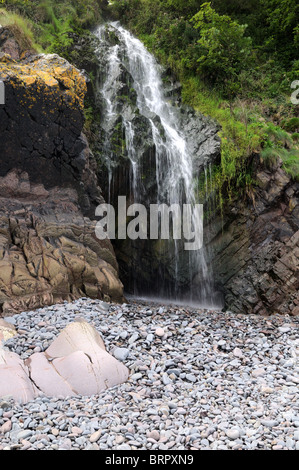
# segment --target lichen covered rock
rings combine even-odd
[[[84,296],[114,301],[123,301],[123,287],[118,277],[118,266],[110,240],[99,241],[95,235],[95,207],[104,201],[97,180],[95,160],[83,131],[84,119],[84,98],[86,91],[86,81],[84,75],[64,59],[55,54],[47,55],[31,55],[21,60],[15,60],[8,53],[0,54],[0,76],[5,85],[5,104],[0,106],[1,163],[0,168],[0,315],[6,315]]]

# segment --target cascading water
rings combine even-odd
[[[131,203],[179,205],[182,209],[185,203],[193,207],[197,201],[195,196],[194,159],[179,119],[177,107],[172,105],[166,98],[160,68],[155,59],[146,49],[142,43],[118,23],[110,23],[97,29],[96,34],[100,41],[98,53],[104,66],[100,67],[98,82],[98,94],[103,110],[101,146],[102,161],[108,181],[106,199],[109,203],[116,203],[116,195],[128,195]],[[212,275],[207,263],[204,249],[184,251],[184,240],[171,240],[127,241],[122,251],[130,252],[133,259],[130,263],[130,276],[127,272],[127,287],[134,294],[149,294],[174,300],[183,299],[213,305],[214,295]],[[202,229],[202,224],[197,211],[192,211],[192,228],[198,235]],[[143,269],[144,277],[142,281],[140,274]]]

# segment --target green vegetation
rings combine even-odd
[[[20,42],[21,46],[25,49],[32,49],[41,52],[42,50],[41,46],[35,42],[33,31],[32,31],[30,22],[21,16],[15,13],[6,10],[0,7],[0,25],[5,26],[11,25],[14,29],[15,36],[17,37]]]
[[[48,52],[62,53],[69,48],[73,43],[72,35],[75,33],[79,34],[93,25],[102,20],[102,7],[105,2],[98,0],[55,0],[44,0],[40,1],[34,0],[2,0],[2,5],[8,12],[13,23],[23,22],[25,34],[31,37],[33,35],[36,44],[38,44],[38,49]],[[1,25],[2,23],[2,16],[1,14]]]
[[[250,58],[252,42],[250,37],[245,36],[246,25],[240,25],[235,21],[226,15],[220,15],[212,8],[210,3],[204,4],[196,15],[191,18],[191,22],[200,32],[200,38],[196,41],[199,48],[200,55],[197,59],[197,70],[206,82],[218,85],[225,83],[225,88],[228,94],[234,93],[235,89],[237,90],[238,76],[244,68],[248,67],[248,62]]]
[[[90,35],[89,29],[109,14],[112,18],[121,20],[123,24],[139,37],[156,56],[182,83],[183,101],[203,113],[217,120],[221,126],[220,136],[222,140],[221,163],[212,169],[213,185],[217,190],[221,201],[245,190],[250,191],[253,181],[252,170],[260,158],[269,169],[278,158],[283,161],[283,167],[295,179],[299,179],[298,162],[299,128],[298,107],[291,102],[291,83],[299,78],[298,50],[299,46],[299,5],[297,0],[212,0],[208,2],[200,0],[115,0],[109,4],[104,0],[2,0],[0,24],[12,24],[24,32],[29,44],[38,51],[56,52],[80,67],[89,59],[91,66],[87,69],[93,82],[92,58],[93,52],[87,41],[84,52],[76,48],[76,42]],[[86,104],[87,129],[91,132],[91,123],[94,116],[93,104],[88,97]]]
[[[112,5],[113,14],[123,22],[139,37],[164,65],[177,75],[183,86],[183,101],[203,113],[216,119],[222,128],[219,134],[222,140],[221,164],[213,169],[214,184],[218,187],[220,201],[244,190],[250,191],[253,182],[252,171],[256,160],[271,154],[275,158],[281,158],[285,169],[292,177],[298,179],[298,118],[295,114],[299,109],[290,101],[292,80],[299,79],[298,47],[299,43],[299,28],[297,22],[299,7],[297,0],[214,0],[208,3],[199,0],[115,0]]]

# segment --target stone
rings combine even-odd
[[[32,430],[22,430],[18,432],[17,433],[17,439],[20,440],[18,441],[25,440],[31,436],[32,436],[33,432]]]
[[[115,348],[113,352],[114,357],[118,360],[123,361],[125,361],[127,358],[130,352],[129,349],[125,348]]]
[[[278,422],[274,420],[261,420],[261,424],[266,427],[271,428],[278,425]]]
[[[17,354],[5,350],[0,348],[0,398],[11,396],[16,402],[25,402],[33,400],[38,392],[35,386],[31,381],[23,362]]]
[[[10,431],[12,428],[12,424],[11,420],[9,420],[5,422],[0,428],[0,434],[5,434],[5,433]]]
[[[81,350],[88,354],[93,355],[93,348],[100,349],[105,351],[105,345],[101,336],[93,326],[83,320],[71,323],[64,328],[58,336],[46,350],[46,356],[54,358],[66,356],[78,350]]]
[[[164,329],[159,327],[160,328],[156,328],[155,333],[157,336],[162,337],[166,334],[165,333]]]
[[[156,430],[153,430],[147,433],[147,438],[152,439],[156,440],[154,441],[159,441],[160,437],[160,433]]]
[[[51,345],[45,352],[46,357],[52,358],[52,363],[55,369],[67,382],[75,393],[81,395],[92,395],[127,380],[129,373],[128,369],[120,363],[112,356],[106,352],[104,343],[99,333],[90,325],[86,322],[82,321],[72,323],[65,328]]]
[[[239,438],[240,437],[240,433],[238,429],[229,429],[225,431],[228,438],[232,440],[235,440]]]
[[[197,381],[197,379],[195,375],[193,374],[186,374],[186,379],[191,382],[193,382],[193,383]]]
[[[166,385],[172,384],[172,381],[170,377],[169,377],[167,373],[163,373],[162,378],[162,380],[165,386]]]
[[[243,357],[243,353],[242,353],[241,349],[236,347],[233,351],[234,356],[239,357],[237,358],[241,358]]]
[[[136,373],[131,376],[131,380],[136,381],[140,379],[141,377],[142,379],[142,374],[140,373]]]
[[[44,394],[48,396],[71,396],[77,394],[68,383],[65,378],[61,376],[56,368],[52,366],[47,357],[44,353],[36,353],[32,354],[28,360],[26,360],[26,365],[30,373],[30,377],[33,383],[37,384],[40,391]]]
[[[252,376],[255,377],[255,378],[264,376],[266,373],[266,371],[262,368],[257,368],[259,369],[254,369],[252,372]]]
[[[129,344],[133,344],[138,339],[139,335],[138,333],[134,333],[130,338],[128,341]]]
[[[265,386],[261,386],[261,393],[266,395],[269,394],[273,393],[274,391],[275,390],[271,387]]]
[[[3,319],[0,318],[0,344],[2,340],[3,341],[5,342],[5,341],[17,335],[17,332],[13,325],[9,323]]]
[[[103,431],[99,430],[91,434],[90,438],[89,439],[91,443],[97,442],[101,436],[102,432]]]

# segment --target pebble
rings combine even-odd
[[[138,339],[139,335],[138,333],[134,333],[130,338],[128,341],[129,344],[132,344]]]
[[[131,380],[136,381],[140,379],[141,377],[142,379],[142,374],[140,373],[136,373],[131,376]]]
[[[160,337],[163,337],[165,334],[165,330],[162,328],[158,328],[155,330],[155,334]]]
[[[0,428],[0,434],[5,434],[5,433],[10,431],[12,427],[12,422],[9,420],[5,422],[4,423]]]
[[[83,298],[75,301],[47,307],[9,317],[20,334],[5,342],[5,347],[25,359],[36,352],[43,351],[67,324],[80,317],[92,324],[103,337],[107,351],[129,368],[130,376],[127,382],[90,397],[39,397],[23,406],[7,397],[0,398],[0,450],[62,449],[109,450],[179,450],[202,449],[299,450],[298,376],[299,336],[299,317],[244,315],[137,300],[122,304],[108,304],[98,300]],[[271,335],[263,334],[270,329]]]
[[[151,439],[156,440],[154,441],[159,441],[160,437],[160,433],[156,430],[152,430],[154,431],[150,431],[147,435],[148,438]]]
[[[260,377],[265,375],[266,373],[266,371],[262,368],[256,368],[258,369],[254,369],[252,372],[252,376],[255,377]]]
[[[91,444],[92,443],[97,442],[100,437],[102,432],[100,431],[102,430],[98,430],[98,431],[92,433],[89,440],[90,440]]]
[[[243,358],[243,354],[240,348],[236,347],[233,351],[233,355],[239,358]]]
[[[196,375],[190,374],[186,374],[186,377],[185,377],[188,381],[192,382],[196,382],[197,380],[195,376]]]
[[[239,430],[235,429],[228,429],[226,432],[227,437],[230,439],[234,440],[239,438],[240,436],[240,434]]]
[[[130,352],[130,350],[126,348],[123,348],[117,347],[113,352],[114,357],[118,360],[123,361],[125,361],[127,358]]]
[[[274,420],[261,420],[261,424],[264,426],[268,427],[269,428],[273,428],[271,427],[277,426],[278,422]]]
[[[124,436],[120,435],[117,435],[115,439],[115,444],[117,445],[121,444],[126,440]]]

